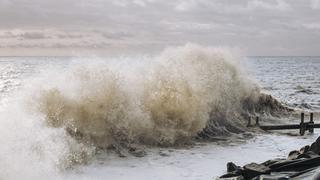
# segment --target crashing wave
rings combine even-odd
[[[220,48],[213,48],[189,44],[181,47],[167,49],[158,56],[143,61],[145,65],[141,74],[140,68],[128,70],[128,67],[121,67],[106,63],[90,66],[75,68],[65,75],[63,83],[58,83],[41,90],[36,98],[37,108],[45,117],[47,126],[55,128],[63,128],[78,141],[94,147],[102,148],[129,149],[135,145],[170,146],[182,145],[190,142],[196,137],[209,138],[217,135],[244,132],[247,118],[250,114],[266,112],[271,114],[277,111],[283,111],[288,110],[281,103],[269,96],[260,93],[259,89],[255,84],[240,68],[240,61],[228,50]]]

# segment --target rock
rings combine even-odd
[[[245,178],[246,179],[250,179],[255,177],[259,175],[266,174],[270,173],[270,168],[262,164],[252,163],[246,165],[242,168],[244,168],[243,173],[243,174]]]
[[[310,146],[308,145],[306,146],[305,146],[298,151],[296,150],[290,152],[288,156],[289,161],[290,160],[300,158],[310,158],[315,156],[316,154],[312,151],[310,151]]]
[[[310,150],[310,146],[308,145],[306,146],[305,146],[298,151],[302,154],[308,152]]]
[[[303,159],[291,159],[293,160],[287,159],[289,160],[283,160],[275,163],[269,166],[268,167],[273,171],[279,168],[279,167],[286,166],[286,165],[301,161]]]
[[[295,150],[290,152],[287,159],[277,159],[269,160],[261,164],[253,163],[248,164],[242,167],[236,166],[234,163],[230,162],[227,165],[227,169],[228,173],[220,177],[220,179],[232,179],[239,178],[257,180],[282,180],[294,178],[297,179],[313,179],[315,180],[320,179],[320,173],[318,173],[320,170],[320,137],[310,146],[306,146],[302,147],[299,151]]]
[[[221,179],[226,180],[245,180],[245,178],[244,177],[240,175],[236,175],[232,176],[231,174],[227,174],[227,175],[222,176],[219,178],[216,179],[219,180],[223,180]]]
[[[244,180],[244,177],[242,176],[243,172],[243,168],[242,168],[239,166],[238,166],[231,162],[227,163],[227,171],[228,173],[220,177],[221,179],[236,180]]]
[[[298,172],[303,171],[314,168],[320,166],[320,156],[316,156],[318,157],[310,158],[303,158],[297,159],[297,161],[289,163],[279,167],[273,169],[273,171],[278,172],[285,171],[289,171]]]
[[[276,158],[278,159],[274,159],[266,161],[263,163],[262,164],[269,167],[270,166],[273,164],[277,163],[281,161],[286,160],[284,159]]]
[[[228,162],[227,165],[227,172],[232,172],[239,171],[241,167],[238,166],[231,162]]]
[[[243,176],[239,175],[241,176],[227,177],[222,177],[216,179],[218,180],[220,179],[223,180],[221,179],[226,180],[245,180]]]
[[[308,152],[301,154],[297,157],[298,159],[303,158],[314,158],[319,156],[320,155],[313,153],[315,152],[309,151]]]
[[[289,161],[290,160],[295,159],[300,155],[300,152],[296,150],[292,151],[291,151],[288,156]]]
[[[312,144],[309,150],[315,153],[316,154],[320,154],[320,137],[318,137],[316,141],[313,143]]]

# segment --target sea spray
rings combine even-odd
[[[187,143],[209,124],[219,127],[232,126],[237,126],[242,123],[237,114],[241,109],[241,100],[249,97],[256,91],[255,87],[238,68],[237,59],[228,49],[205,47],[189,44],[185,46],[167,49],[159,55],[142,61],[147,61],[144,74],[138,78],[132,78],[135,74],[121,70],[129,67],[119,67],[115,61],[111,63],[107,61],[100,64],[91,64],[70,69],[67,73],[58,75],[66,78],[63,84],[56,84],[49,88],[38,92],[38,110],[46,116],[47,124],[52,127],[65,128],[69,133],[74,135],[80,140],[91,143],[98,147],[108,148],[109,147],[126,148],[132,144],[171,146]],[[220,117],[216,121],[212,122],[215,117]],[[138,58],[133,61],[140,61]]]
[[[14,76],[23,72],[20,68],[43,70],[41,74],[31,73],[32,77],[27,79],[25,75],[17,79],[23,86],[18,92],[11,89],[1,97],[0,114],[0,168],[0,179],[70,179],[63,176],[71,171],[61,172],[66,169],[75,168],[77,164],[84,164],[92,162],[99,152],[105,153],[105,147],[132,152],[143,145],[164,146],[177,146],[191,141],[194,136],[207,138],[245,131],[246,115],[268,114],[275,115],[288,109],[270,95],[261,94],[255,85],[241,69],[237,57],[227,49],[204,47],[190,44],[182,47],[169,48],[156,57],[149,56],[118,58],[75,58],[72,63],[63,58],[55,59],[54,62],[40,59],[36,64],[41,64],[32,68],[24,66],[34,62],[32,58],[29,62],[21,61],[20,57],[16,59],[21,65],[8,70]],[[97,175],[102,170],[106,174],[99,177],[105,178],[109,171],[101,168],[98,173],[95,166],[92,174]],[[75,178],[82,178],[84,174],[79,174],[76,170]],[[134,166],[145,168],[134,161]],[[57,69],[50,67],[58,65]]]
[[[82,164],[89,161],[95,151],[93,146],[90,147],[76,141],[66,133],[64,129],[60,128],[52,128],[44,126],[44,120],[42,116],[35,113],[31,113],[24,107],[26,98],[21,95],[20,98],[11,99],[6,107],[1,107],[0,120],[1,118],[0,134],[1,132],[0,141],[1,145],[0,152],[0,165],[1,169],[0,174],[0,179],[14,180],[17,179],[61,179],[60,171],[64,169],[69,168],[77,164]]]
[[[20,92],[11,95],[15,102],[6,107],[2,107],[0,139],[2,146],[0,163],[4,170],[0,174],[0,178],[17,179],[20,172],[30,179],[35,179],[49,175],[56,179],[57,171],[90,161],[99,149],[133,150],[135,146],[145,145],[158,146],[177,146],[192,142],[193,138],[201,132],[211,135],[219,135],[229,132],[235,132],[245,126],[241,115],[244,99],[250,99],[250,103],[255,102],[253,97],[260,92],[256,87],[239,68],[239,60],[229,50],[221,48],[204,47],[191,44],[180,47],[169,48],[157,56],[151,56],[122,59],[113,58],[84,60],[74,59],[75,63],[64,69],[47,69],[40,75],[30,80]],[[28,164],[28,167],[22,167],[21,164]]]

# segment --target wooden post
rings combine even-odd
[[[304,122],[304,114],[302,111],[301,116],[300,129],[300,134],[302,137],[305,133],[306,128]]]
[[[247,127],[251,127],[251,116],[249,116],[248,121]]]
[[[260,126],[259,121],[259,116],[256,116],[256,126],[260,127],[258,126]]]
[[[313,117],[313,113],[310,113],[310,120],[309,125],[312,125],[310,126],[309,127],[309,131],[310,133],[314,133],[314,129],[313,125],[314,125]]]

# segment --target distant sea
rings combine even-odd
[[[252,78],[261,87],[263,91],[272,95],[282,102],[292,107],[306,109],[304,110],[320,111],[320,57],[269,57],[265,56],[263,57],[248,57],[247,60],[245,70]],[[5,98],[13,91],[17,90],[22,86],[25,79],[38,75],[42,69],[47,69],[48,67],[63,68],[67,69],[74,60],[76,58],[70,57],[0,57],[0,101]]]
[[[316,111],[320,111],[320,57],[249,57],[249,64],[252,66],[248,69],[263,90],[272,95],[284,103],[292,107],[301,108],[307,110]]]

